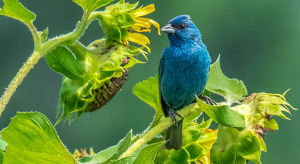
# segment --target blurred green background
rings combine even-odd
[[[198,0],[183,1],[179,0],[141,0],[139,5],[155,3],[156,11],[149,16],[163,26],[173,17],[183,14],[189,14],[201,32],[203,41],[206,45],[213,61],[221,54],[221,66],[224,74],[231,78],[242,79],[247,87],[249,95],[256,92],[281,93],[291,88],[286,97],[289,103],[296,108],[300,107],[299,99],[300,81],[299,63],[300,59],[300,1],[292,0],[253,0],[249,1],[243,0],[216,0],[212,1]],[[103,108],[93,113],[83,115],[81,119],[75,120],[72,124],[62,123],[56,126],[56,130],[66,147],[73,153],[75,148],[86,148],[93,147],[96,152],[116,144],[131,128],[135,134],[142,133],[152,120],[154,115],[154,110],[131,93],[134,85],[157,73],[161,53],[169,44],[166,34],[159,36],[154,29],[150,34],[146,34],[151,42],[150,46],[152,53],[148,56],[149,60],[146,64],[140,64],[131,69],[129,79],[118,94]],[[17,111],[39,111],[48,117],[52,123],[56,123],[56,107],[59,98],[58,94],[61,84],[62,76],[52,71],[47,65],[44,59],[41,59],[20,85],[7,106],[0,119],[0,130],[10,124],[10,118],[14,117]],[[33,40],[28,28],[19,21],[0,15],[0,84],[1,94],[33,51]],[[82,14],[82,9],[70,0],[19,0],[22,4],[37,15],[34,24],[40,32],[49,26],[49,37],[52,38],[72,31]],[[275,117],[279,125],[279,130],[274,133],[268,132],[265,138],[268,152],[263,152],[261,158],[262,164],[295,163],[300,162],[300,134],[299,130],[300,124],[300,111],[292,111],[291,121],[285,120]],[[96,20],[89,27],[80,41],[86,45],[103,36],[102,30]],[[4,2],[0,1],[0,9]],[[132,3],[137,1],[128,1]]]

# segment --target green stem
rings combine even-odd
[[[151,129],[149,130],[141,137],[135,142],[132,144],[130,148],[126,150],[122,156],[119,158],[122,158],[130,156],[139,148],[144,144],[151,140],[153,138],[164,130],[172,125],[173,123],[170,117],[166,119],[164,119],[157,125]],[[196,107],[193,108],[187,107],[177,112],[183,117],[185,117],[189,115],[193,112],[196,112],[196,110],[201,110],[200,108]],[[176,116],[178,120],[181,119],[177,116]]]
[[[43,55],[40,53],[36,51],[35,51],[22,67],[14,78],[9,85],[5,92],[1,98],[0,105],[0,117],[2,113],[3,112],[5,107],[9,101],[11,97],[17,88],[23,80],[24,78],[31,69],[38,61]]]
[[[77,40],[80,38],[80,37],[84,32],[86,28],[93,19],[88,19],[90,14],[90,12],[84,12],[82,19],[78,24],[76,28],[73,32],[50,40],[44,43],[41,43],[40,38],[36,29],[32,23],[26,24],[32,33],[35,44],[35,50],[31,56],[19,71],[10,84],[2,96],[0,102],[0,117],[11,97],[25,77],[42,56],[48,52],[50,50],[60,45],[65,44],[72,44]]]
[[[35,45],[35,49],[38,49],[40,47],[41,43],[41,41],[39,40],[41,40],[39,35],[38,32],[33,24],[33,22],[28,23],[30,24],[26,24],[27,26],[30,30],[33,36],[34,43]]]
[[[159,113],[157,113],[155,116],[155,117],[149,129],[151,129],[156,126],[159,122],[162,116],[162,113],[157,114]]]

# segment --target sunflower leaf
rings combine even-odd
[[[3,15],[8,16],[21,21],[27,24],[32,22],[32,21],[36,19],[36,15],[32,12],[26,9],[21,3],[16,0],[3,0],[4,4],[3,8],[0,11],[0,15]]]
[[[28,163],[29,161],[32,163],[41,163],[48,164],[55,163],[76,164],[77,162],[67,150],[59,138],[54,128],[49,120],[45,116],[38,112],[26,112],[24,113],[18,112],[16,117],[12,118],[10,123],[8,127],[1,131],[3,138],[8,144],[6,147],[7,151],[4,155],[5,159],[4,163]]]
[[[151,77],[144,81],[137,84],[133,87],[133,93],[143,101],[145,102],[154,108],[158,116],[160,113],[162,116],[162,111],[159,98],[158,81],[158,75],[154,76],[156,77]]]
[[[211,65],[209,75],[209,79],[206,88],[209,91],[216,94],[223,96],[228,103],[229,101],[229,104],[233,103],[238,102],[243,99],[243,97],[247,95],[247,91],[245,86],[243,82],[236,79],[230,79],[224,75],[221,69],[220,64],[220,56],[219,56],[216,62]]]
[[[211,118],[212,118],[215,122],[228,127],[232,127],[237,129],[239,130],[243,130],[245,127],[246,126],[245,119],[244,115],[238,113],[230,109],[227,105],[219,106],[214,106],[208,105],[204,103],[198,98],[197,97],[198,106]]]

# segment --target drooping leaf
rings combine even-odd
[[[3,0],[4,4],[3,8],[1,9],[0,10],[0,15],[3,15],[8,16],[21,21],[28,24],[29,23],[36,19],[36,17],[34,13],[28,10],[17,0]]]
[[[216,94],[223,96],[228,103],[230,104],[236,102],[243,99],[243,97],[247,95],[247,91],[245,86],[243,82],[236,79],[230,79],[224,75],[221,69],[220,64],[220,56],[219,56],[216,62],[211,65],[209,75],[209,79],[206,88],[209,91]]]
[[[158,73],[155,77],[151,77],[146,80],[146,82],[144,79],[144,81],[137,84],[133,87],[133,93],[142,100],[154,108],[157,114],[158,115],[162,115],[162,110],[160,104],[159,96],[158,83]]]
[[[45,116],[38,112],[28,112],[22,113],[18,112],[16,117],[12,118],[9,126],[2,131],[1,134],[3,138],[8,144],[6,148],[7,150],[4,156],[4,164],[13,163],[39,163],[48,164],[57,163],[72,164],[76,164],[77,162],[67,150],[59,138],[54,128],[49,120]]]
[[[244,115],[238,113],[232,110],[226,105],[220,106],[216,106],[208,105],[204,103],[198,98],[197,97],[198,106],[211,118],[216,122],[222,125],[229,127],[233,127],[238,129],[239,130],[243,130],[245,127],[246,126],[245,119]]]
[[[132,130],[130,130],[124,138],[116,145],[106,149],[100,152],[93,156],[93,158],[89,159],[80,160],[80,162],[88,163],[92,164],[93,163],[102,163],[111,161],[116,160],[127,150],[131,142],[132,134]]]
[[[80,63],[74,56],[71,51],[64,46],[58,46],[58,47],[48,52],[46,56],[45,55],[45,59],[48,65],[55,71],[61,73],[71,79],[73,79],[77,80],[85,76],[85,70]]]
[[[139,154],[135,160],[134,160],[133,164],[153,164],[153,162],[157,152],[158,152],[165,143],[165,141],[161,141],[163,142],[154,143],[147,146],[142,149],[141,150]]]
[[[6,148],[4,148],[8,145],[7,144],[2,138],[1,133],[0,135],[0,152],[2,150],[6,150]]]
[[[90,11],[91,12],[110,3],[111,2],[115,0],[71,0],[81,6],[83,9],[84,10]]]

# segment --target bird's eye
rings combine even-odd
[[[186,28],[186,24],[184,22],[183,24],[179,24],[178,29],[181,30],[185,28]]]

